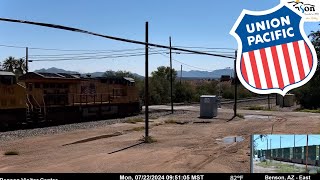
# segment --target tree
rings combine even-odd
[[[320,75],[319,60],[318,62],[318,66],[316,71],[314,75],[310,81],[308,83],[301,87],[292,91],[296,94],[297,100],[303,108],[309,108],[314,109],[320,107]],[[316,51],[318,60],[320,59],[320,30],[316,30],[318,31],[313,31],[309,36],[314,47]]]
[[[6,59],[5,60],[2,66],[5,71],[7,71],[14,72],[16,65],[17,61],[14,57],[10,56]]]
[[[154,71],[150,74],[152,74],[152,77],[157,77],[170,81],[171,77],[170,71],[171,73],[170,67],[161,66],[157,68],[157,71]],[[177,72],[173,69],[172,72],[173,80],[174,82],[177,76]]]
[[[170,101],[170,89],[171,71],[170,67],[161,66],[157,68],[157,70],[152,72],[151,75],[149,89],[150,87],[150,104],[158,104],[169,103]],[[172,71],[173,81],[174,82],[177,76],[177,72],[173,69]]]
[[[174,102],[178,103],[185,102],[191,102],[193,101],[194,89],[190,84],[191,83],[185,82],[181,82],[183,83],[176,82],[175,85]]]
[[[139,96],[144,102],[144,81],[143,79],[138,77],[132,73],[128,71],[116,71],[108,70],[101,76],[106,77],[129,77],[134,79],[135,81],[135,86],[137,87],[139,95]]]
[[[121,71],[115,71],[110,70],[106,71],[103,75],[103,77],[127,77],[136,78],[136,76],[132,73],[128,71],[123,71],[119,70]]]
[[[21,59],[16,60],[15,67],[15,74],[20,75],[24,74],[26,71],[26,64],[24,59],[23,58],[19,58]]]
[[[9,56],[9,57],[5,59],[2,65],[2,68],[3,70],[12,72],[19,76],[25,73],[26,71],[26,64],[24,59],[23,58],[17,59],[11,56]]]

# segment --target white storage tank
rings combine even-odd
[[[200,117],[203,118],[212,118],[217,116],[218,105],[218,101],[216,96],[214,95],[204,95],[200,96]]]

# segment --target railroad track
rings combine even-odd
[[[237,103],[245,102],[258,101],[262,100],[266,100],[269,98],[267,97],[256,97],[258,98],[253,98],[239,99],[238,98]],[[226,100],[222,100],[221,99],[220,104],[230,104],[234,103],[234,100],[229,100],[230,99]],[[272,99],[275,99],[275,97],[270,97],[270,101]]]

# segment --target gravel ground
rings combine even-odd
[[[42,135],[46,135],[62,133],[82,129],[91,129],[99,127],[104,127],[110,125],[110,124],[123,123],[131,119],[140,119],[140,118],[144,119],[145,116],[144,113],[140,113],[139,115],[122,118],[114,119],[103,120],[78,123],[68,124],[41,128],[29,129],[10,131],[4,132],[0,132],[0,144],[9,141],[20,139],[27,137],[37,136]],[[171,114],[170,112],[166,111],[163,111],[159,112],[150,112],[149,117],[150,121],[152,121],[152,119],[155,119]],[[176,109],[175,114],[183,114],[186,112],[183,110],[177,110]]]

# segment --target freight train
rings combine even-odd
[[[311,145],[313,146],[308,146],[308,153],[306,153],[307,151],[307,146],[295,147],[279,148],[275,149],[263,150],[258,150],[257,153],[258,157],[264,157],[267,159],[281,161],[294,163],[303,164],[307,164],[316,166],[320,166],[320,160],[319,162],[320,152],[320,145]],[[306,154],[308,154],[308,156],[306,159]]]
[[[0,71],[0,130],[7,130],[13,127],[20,126],[25,127],[30,125],[45,124],[63,124],[82,121],[102,119],[112,117],[123,117],[139,113],[142,108],[137,88],[134,79],[126,77],[115,77],[111,78],[103,77],[94,78],[88,77],[82,77],[79,75],[60,73],[44,73],[30,72],[23,75],[17,79],[14,73],[8,72]]]

